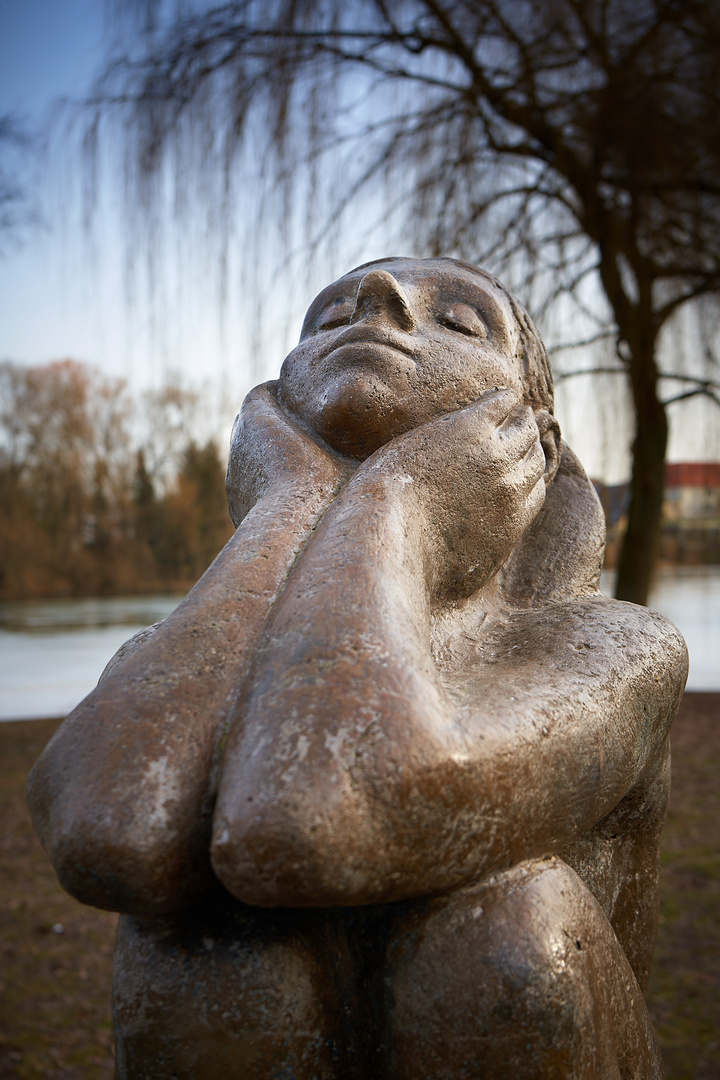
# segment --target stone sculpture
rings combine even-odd
[[[686,677],[686,647],[676,630],[654,612],[604,598],[597,592],[605,531],[597,497],[552,416],[552,379],[545,350],[526,312],[493,277],[455,260],[388,259],[354,270],[318,295],[278,379],[251,392],[234,428],[227,485],[236,534],[173,615],[118,653],[95,691],[67,719],[35,767],[28,788],[35,824],[65,889],[88,904],[122,912],[113,978],[119,1078],[418,1080],[661,1077],[663,1068],[643,997],[652,953],[657,907],[657,846],[669,785],[668,733]]]

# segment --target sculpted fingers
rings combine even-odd
[[[442,433],[461,439],[469,439],[471,444],[481,442],[503,427],[512,416],[517,408],[522,408],[516,392],[503,388],[487,391],[469,405],[462,409],[442,417],[425,426],[428,431],[435,430],[438,434]]]
[[[537,422],[533,411],[529,406],[517,405],[511,411],[497,430],[498,438],[507,458],[510,468],[505,480],[523,490],[532,489],[544,475],[546,463],[544,451]]]
[[[445,528],[444,535],[452,537],[453,556],[446,563],[452,588],[467,591],[486,580],[500,567],[541,507],[545,497],[544,477],[546,461],[539,428],[532,408],[522,403],[512,391],[504,390],[489,393],[466,409],[461,424],[467,425],[463,434],[469,437],[455,440],[455,448],[465,461],[460,470],[465,478],[460,503],[454,504],[446,486],[439,502],[444,510],[453,513],[455,525],[451,531]]]
[[[226,488],[231,517],[237,527],[258,499],[270,491],[289,486],[308,486],[314,489],[336,489],[346,477],[347,471],[290,418],[277,399],[277,382],[269,382],[255,388],[247,395],[233,428],[226,480]]]
[[[541,507],[545,497],[546,461],[541,432],[532,409],[520,401],[518,393],[508,389],[492,389],[464,408],[435,419],[395,439],[378,450],[361,466],[347,491],[381,500],[388,500],[407,509],[418,530],[425,552],[425,568],[432,593],[469,593],[486,582],[498,570]]]
[[[308,438],[290,419],[281,408],[275,394],[276,383],[270,382],[254,388],[247,396],[233,427],[230,452],[230,464],[238,470],[243,469],[250,474],[271,474],[275,471],[292,471],[294,460]]]
[[[273,446],[281,442],[283,425],[272,396],[272,384],[268,383],[253,389],[247,396],[233,425],[226,477],[226,490],[231,518],[235,527],[239,525],[267,485],[273,462]]]
[[[514,412],[518,408],[523,408],[516,391],[506,388],[495,388],[484,393],[471,405],[467,407],[467,411],[473,411],[483,417],[488,423],[492,423],[496,427],[502,426]]]
[[[449,456],[468,484],[478,485],[488,498],[514,502],[528,496],[542,478],[546,465],[540,433],[533,410],[521,402],[513,391],[499,390],[484,395],[471,405],[447,418],[452,424],[447,428],[448,438],[438,441],[436,454],[441,462]],[[442,484],[443,495],[447,497],[447,486]]]
[[[474,472],[479,469],[489,483],[497,482],[502,489],[526,491],[534,487],[544,473],[546,464],[541,435],[533,410],[519,400],[516,392],[506,389],[488,391],[466,408],[445,418],[447,437],[438,444],[438,452],[452,451],[456,462],[465,457],[468,467]],[[427,425],[429,431],[441,423]]]

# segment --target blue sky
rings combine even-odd
[[[0,100],[3,109],[25,114],[39,121],[52,99],[64,95],[81,94],[97,65],[101,43],[103,4],[101,0],[0,0]]]
[[[252,382],[275,375],[285,349],[285,338],[274,341],[262,370],[252,372],[239,314],[229,304],[224,321],[217,314],[217,298],[207,273],[176,275],[170,253],[160,290],[151,301],[144,288],[142,266],[134,267],[139,280],[134,302],[129,301],[127,284],[128,258],[118,193],[105,175],[102,207],[89,234],[82,227],[82,166],[77,144],[66,136],[65,122],[73,116],[70,106],[56,119],[59,100],[81,100],[102,65],[105,44],[103,0],[0,0],[0,113],[14,113],[31,131],[44,131],[54,115],[48,157],[41,159],[38,195],[43,225],[25,233],[22,244],[14,244],[0,260],[0,359],[33,364],[67,356],[89,362],[138,386],[157,384],[176,371],[188,382],[211,382],[226,403],[226,412],[235,411]]]
[[[126,227],[119,209],[119,193],[106,173],[101,210],[89,235],[82,229],[80,191],[82,176],[79,152],[62,125],[56,123],[48,157],[42,160],[39,196],[44,225],[27,233],[24,243],[0,258],[0,359],[32,364],[65,357],[88,361],[139,386],[157,384],[174,371],[189,383],[207,382],[218,402],[218,422],[226,427],[251,384],[276,375],[283,355],[297,334],[305,305],[325,279],[311,282],[299,277],[287,297],[284,325],[272,325],[259,340],[251,338],[247,307],[272,288],[273,278],[257,281],[254,267],[246,268],[247,289],[231,292],[221,317],[211,269],[187,236],[170,236],[159,287],[152,298],[147,292],[140,262],[134,301],[128,300]],[[0,113],[13,112],[32,129],[42,130],[60,98],[81,99],[103,62],[104,0],[0,0]],[[629,432],[621,437],[593,428],[588,418],[597,414],[595,390],[585,378],[558,394],[558,412],[562,427],[589,469],[611,481],[625,478]],[[720,456],[720,424],[717,413],[699,402],[672,410],[671,460]],[[354,264],[387,253],[370,249],[351,255]]]
[[[120,263],[104,257],[106,236],[102,238],[100,262],[88,273],[88,252],[77,221],[77,206],[66,192],[69,185],[56,149],[41,165],[37,192],[43,226],[26,232],[20,245],[13,245],[0,262],[0,358],[33,363],[68,356],[101,364],[119,372],[125,365],[117,344],[124,333],[121,308],[110,300],[121,279]],[[44,132],[59,99],[83,97],[101,61],[103,0],[0,0],[0,112],[11,112],[33,132]]]

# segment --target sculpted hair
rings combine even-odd
[[[554,409],[554,388],[552,371],[546,348],[529,314],[517,298],[493,275],[474,264],[450,257],[440,257],[421,260],[426,263],[449,264],[463,269],[487,280],[506,297],[513,313],[519,333],[516,358],[521,367],[528,403],[535,408],[544,409],[552,414]],[[370,261],[354,268],[350,273],[383,263],[402,262],[404,257],[390,257]]]

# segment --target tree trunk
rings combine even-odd
[[[635,416],[635,435],[632,451],[632,471],[628,523],[619,558],[616,598],[646,606],[660,539],[664,484],[665,459],[668,436],[668,425],[665,407],[658,396],[658,381],[653,342],[643,356],[633,353],[630,374]]]

